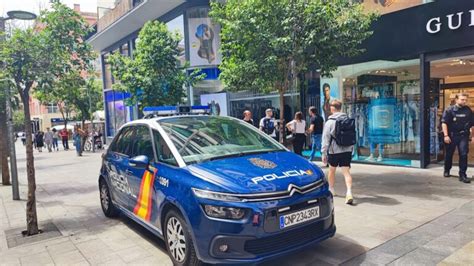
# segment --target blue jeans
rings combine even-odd
[[[311,137],[312,144],[311,149],[311,153],[309,159],[311,161],[313,160],[315,155],[316,151],[320,151],[321,149],[322,134],[312,134]]]
[[[82,155],[81,143],[81,139],[76,139],[75,137],[74,142],[74,144],[76,149],[77,155]]]

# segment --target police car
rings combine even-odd
[[[207,107],[161,107],[144,109],[150,112],[145,118],[125,124],[119,131],[104,155],[99,180],[100,199],[103,212],[109,218],[121,212],[164,240],[171,259],[175,265],[195,265],[201,263],[256,263],[276,256],[280,256],[334,236],[335,232],[333,200],[322,170],[307,160],[290,152],[277,142],[254,127],[235,118],[206,115]]]

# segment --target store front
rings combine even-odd
[[[465,92],[469,94],[469,106],[474,108],[474,1],[468,0],[449,1],[440,0],[384,15],[374,24],[374,34],[362,45],[367,51],[360,56],[346,60],[333,74],[331,79],[321,79],[321,95],[325,95],[323,90],[329,86],[332,94],[327,97],[342,99],[345,111],[356,120],[358,137],[354,153],[354,161],[371,163],[425,168],[429,163],[441,163],[444,159],[444,147],[439,138],[441,116],[445,108],[451,105],[456,93]],[[474,162],[473,152],[468,162]],[[321,110],[324,114],[324,98]]]

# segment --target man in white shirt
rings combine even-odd
[[[266,110],[266,117],[262,118],[260,121],[259,125],[259,129],[276,140],[278,141],[276,137],[276,125],[277,127],[276,121],[273,117],[273,110],[270,108]]]

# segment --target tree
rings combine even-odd
[[[223,55],[220,78],[230,91],[247,90],[253,90],[263,92],[278,91],[280,98],[280,119],[284,124],[284,95],[290,88],[294,87],[298,76],[312,68],[316,68],[324,75],[329,76],[337,67],[337,58],[357,55],[362,51],[358,46],[361,42],[371,35],[369,28],[376,16],[363,11],[361,6],[345,0],[229,0],[224,3],[216,2],[211,2],[211,15],[221,26],[221,51]],[[283,141],[283,127],[280,127],[280,141]]]
[[[5,103],[7,99],[6,95],[5,90],[9,89],[7,86],[7,82],[0,82],[0,93],[0,165],[2,177],[2,185],[10,185],[10,177],[8,161],[9,152],[7,142],[8,144],[7,121],[7,112]]]
[[[196,71],[187,76],[184,70],[186,66],[181,66],[178,57],[180,53],[178,45],[181,38],[179,34],[169,32],[165,24],[158,21],[151,21],[146,23],[141,30],[137,39],[136,48],[133,59],[117,53],[110,56],[109,59],[114,77],[120,83],[114,84],[115,88],[124,91],[130,92],[131,97],[128,101],[128,105],[140,104],[141,107],[146,106],[173,105],[180,103],[185,95],[184,93],[183,86],[192,84],[204,77]]]
[[[25,233],[27,235],[34,235],[39,233],[36,209],[36,186],[34,162],[32,143],[32,129],[30,124],[31,118],[29,107],[30,92],[35,85],[35,90],[52,90],[55,81],[73,72],[80,73],[88,69],[90,63],[86,60],[91,53],[91,48],[83,39],[88,30],[87,25],[80,15],[57,0],[52,0],[52,11],[42,11],[37,29],[15,30],[10,39],[3,43],[1,51],[1,58],[5,63],[4,73],[13,80],[14,86],[22,100],[25,119],[27,167],[28,193],[26,212],[27,227]]]
[[[39,100],[41,104],[54,104],[58,106],[59,113],[60,113],[64,122],[64,125],[66,128],[71,112],[75,110],[73,103],[76,101],[75,97],[77,97],[78,91],[80,87],[85,86],[85,81],[77,71],[71,71],[65,74],[46,85],[42,88],[40,88],[34,91],[34,97]]]
[[[101,83],[97,80],[93,78],[86,80],[84,86],[75,91],[75,94],[71,102],[79,113],[78,113],[83,125],[85,120],[93,120],[93,113],[99,109],[103,109],[103,105],[102,90]]]

